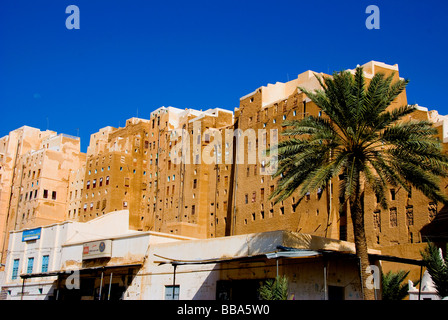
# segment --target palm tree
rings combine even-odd
[[[406,278],[409,275],[410,271],[399,270],[398,272],[389,271],[387,274],[382,273],[382,300],[401,300],[405,299],[408,294],[408,283],[402,283]],[[415,286],[419,283],[419,280],[413,282]]]
[[[348,202],[353,225],[355,246],[363,271],[368,267],[369,263],[364,225],[363,200],[366,188],[372,189],[383,209],[387,208],[385,192],[389,185],[400,186],[409,193],[413,186],[432,200],[445,202],[447,198],[439,189],[439,177],[447,177],[448,159],[441,151],[441,144],[435,136],[437,132],[429,121],[402,121],[403,117],[412,113],[416,107],[407,105],[393,108],[388,108],[391,104],[407,86],[408,80],[393,81],[394,74],[389,76],[379,73],[375,74],[367,85],[363,73],[363,67],[358,67],[354,75],[348,71],[343,71],[321,79],[316,76],[322,88],[311,92],[304,88],[298,88],[303,92],[323,111],[323,117],[307,116],[303,120],[285,121],[282,126],[290,127],[281,134],[290,138],[277,144],[277,169],[272,177],[279,177],[277,187],[270,196],[277,203],[287,198],[298,190],[299,201],[309,192],[319,189],[324,190],[334,178],[339,177],[339,196]],[[374,292],[366,287],[367,274],[361,272],[364,299],[374,299]]]
[[[274,279],[270,279],[265,281],[260,287],[258,291],[261,300],[286,300],[288,292],[288,281],[286,276],[278,276]]]
[[[448,297],[448,253],[443,257],[439,250],[437,246],[430,242],[429,242],[424,252],[421,252],[422,257],[425,264],[433,282],[437,292],[440,298]],[[448,245],[446,249],[448,250]]]

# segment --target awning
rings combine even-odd
[[[183,260],[165,257],[160,255],[155,254],[153,255],[166,260],[168,261],[154,261],[155,263],[159,263],[159,265],[168,264],[177,265],[181,265],[204,264],[210,264],[227,262],[231,262],[245,260],[253,258],[257,258],[264,257],[266,256],[264,254],[256,255],[252,255],[230,258],[215,258],[201,259],[187,260]]]
[[[60,272],[61,271],[53,271],[55,272],[50,272],[36,273],[32,273],[22,274],[21,273],[20,278],[25,279],[30,278],[41,277],[45,277],[58,276]]]
[[[322,256],[323,253],[313,250],[302,249],[288,248],[279,246],[280,251],[256,254],[257,255],[250,255],[235,257],[210,258],[206,259],[182,260],[170,258],[155,254],[153,255],[168,261],[154,261],[160,265],[164,264],[181,265],[204,264],[222,263],[227,262],[241,261],[248,260],[256,258],[266,258],[270,259],[285,258],[303,258],[317,256]]]
[[[132,264],[117,265],[109,266],[101,266],[85,268],[60,270],[51,272],[39,273],[32,273],[22,274],[19,276],[23,279],[32,278],[44,277],[57,276],[64,274],[67,274],[73,271],[86,272],[99,270],[123,268],[137,267],[141,267],[143,263],[136,263]]]
[[[266,256],[268,259],[279,258],[292,258],[307,257],[318,256],[322,256],[322,253],[317,251],[311,250],[305,250],[295,249],[297,250],[284,251],[280,251],[271,253],[267,253]]]
[[[179,265],[208,264],[229,262],[249,260],[255,258],[266,258],[270,259],[287,258],[302,258],[322,256],[328,258],[342,256],[353,258],[357,258],[356,254],[347,252],[327,251],[321,251],[302,249],[279,247],[280,251],[266,253],[254,255],[249,255],[230,258],[231,257],[187,260],[183,260],[172,258],[170,258],[155,254],[154,255],[167,261],[154,261],[160,265],[166,264]],[[416,265],[422,266],[424,264],[423,260],[414,259],[397,257],[398,256],[392,256],[377,254],[369,254],[370,259],[393,262]]]

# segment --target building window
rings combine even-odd
[[[96,179],[94,179],[92,183],[92,189],[96,187]]]
[[[339,239],[345,241],[347,240],[347,226],[345,225],[340,225],[339,230]]]
[[[103,182],[103,178],[101,177],[99,180],[99,187],[102,187]]]
[[[106,178],[106,185],[109,185],[109,180],[110,180],[108,175]]]
[[[128,202],[127,201],[123,201],[123,208],[127,208],[128,206]]]
[[[90,180],[86,182],[86,189],[90,189]]]
[[[428,205],[428,209],[429,221],[431,222],[435,217],[437,213],[437,204],[434,202],[430,202]]]
[[[52,200],[56,200],[57,199],[57,195],[56,191],[52,191]]]
[[[48,190],[45,190],[44,188],[43,193],[43,197],[44,199],[48,198]],[[26,201],[26,198],[25,199]]]
[[[395,189],[390,189],[391,199],[391,200],[395,200],[396,198],[396,194]]]
[[[193,182],[193,188],[197,188],[197,179],[194,179]]]
[[[15,259],[13,263],[12,276],[11,280],[12,279],[13,280],[17,279],[18,275],[19,265],[20,259]]]
[[[33,272],[34,258],[35,257],[30,257],[29,259],[28,257],[27,272],[29,274]]]
[[[248,204],[248,194],[245,194],[245,204]]]
[[[380,231],[381,223],[380,217],[381,211],[379,210],[375,210],[373,213],[373,223],[374,229],[379,229]]]
[[[165,286],[165,300],[179,300],[180,285],[171,286],[173,285],[167,285],[169,286]]]
[[[42,258],[42,267],[41,272],[48,272],[49,256],[50,255],[44,255]]]
[[[411,205],[406,207],[406,211],[407,225],[410,226],[414,225],[414,219],[413,210],[413,206]]]
[[[390,208],[390,226],[393,227],[397,227],[398,222],[397,219],[397,208],[393,207],[395,208]]]

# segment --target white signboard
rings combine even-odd
[[[111,257],[112,251],[112,240],[100,240],[102,241],[97,241],[86,243],[84,243],[83,248],[83,260],[89,259],[100,258]]]

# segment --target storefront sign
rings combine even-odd
[[[112,240],[100,240],[102,241],[97,241],[86,243],[83,246],[83,260],[89,259],[100,258],[104,258],[111,257],[112,250]]]
[[[41,228],[35,228],[37,229],[25,230],[23,231],[22,236],[22,242],[34,240],[40,239],[41,233]]]

